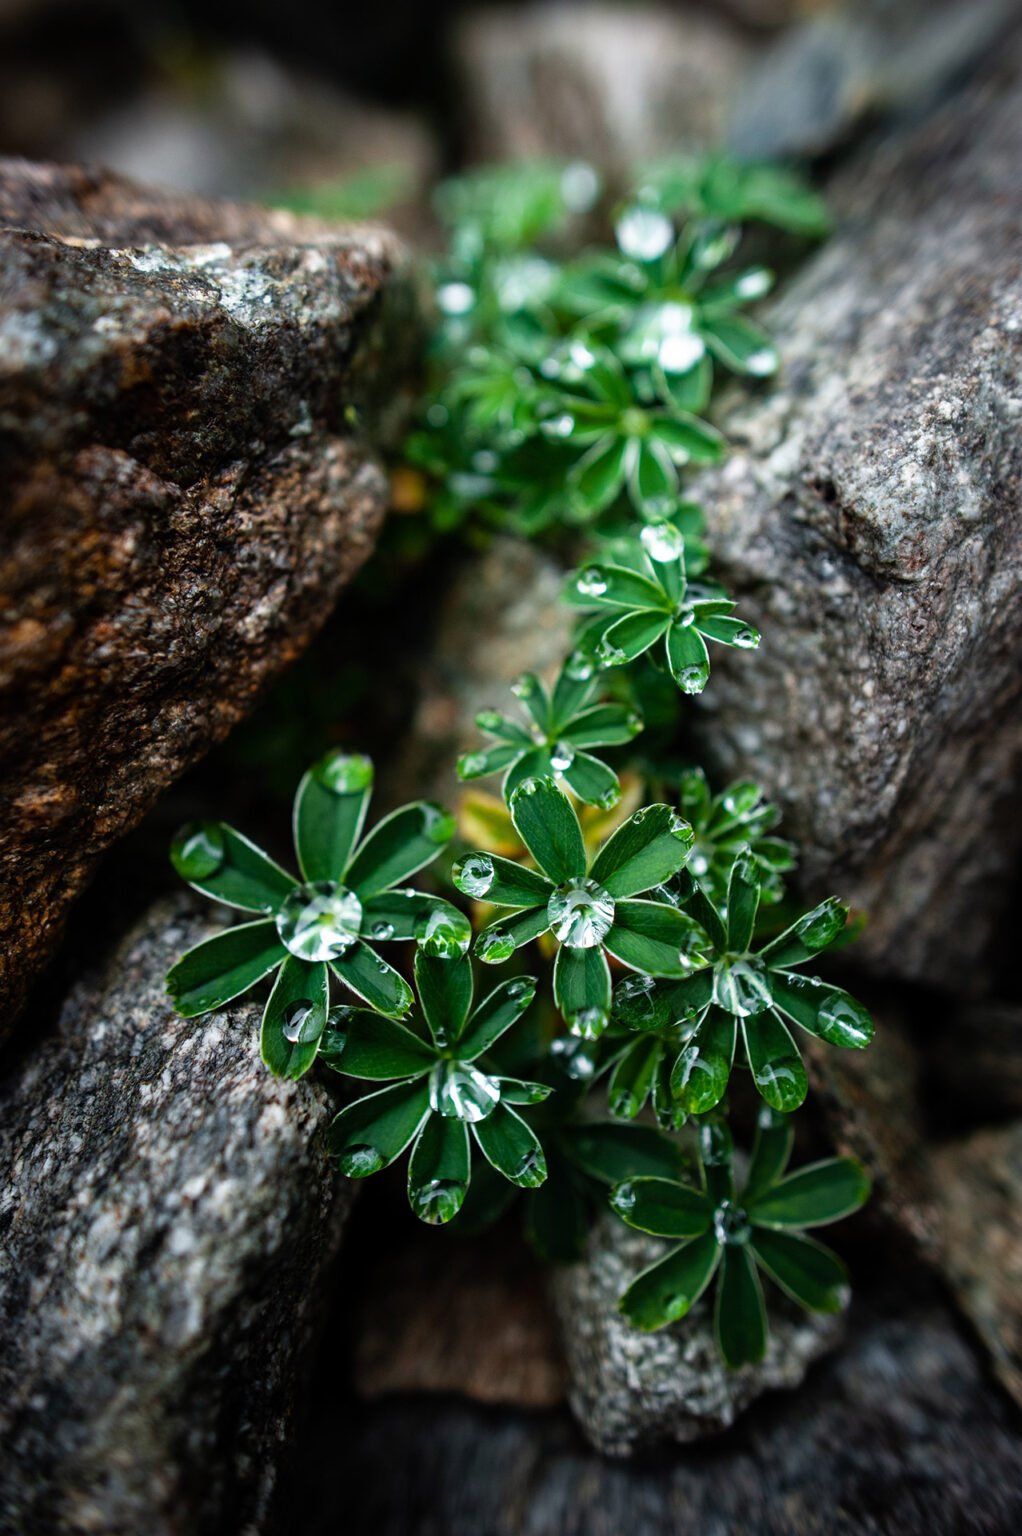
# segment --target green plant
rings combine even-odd
[[[177,870],[201,892],[258,916],[195,947],[169,973],[175,1005],[190,1017],[222,1005],[276,971],[262,1019],[262,1055],[273,1073],[294,1078],[319,1065],[374,1089],[339,1110],[329,1144],[344,1173],[364,1178],[407,1151],[409,1203],[423,1220],[473,1230],[521,1197],[529,1240],[545,1258],[568,1260],[582,1252],[592,1215],[608,1201],[628,1223],[679,1244],[629,1288],[622,1306],[644,1328],[677,1320],[719,1272],[716,1315],[720,1351],[731,1366],[761,1358],[767,1333],[757,1266],[805,1306],[833,1309],[847,1293],[841,1261],[801,1233],[861,1205],[867,1184],[856,1164],[836,1159],[783,1178],[792,1138],[787,1114],[804,1100],[808,1081],[789,1024],[842,1047],[868,1045],[873,1023],[852,997],[801,968],[848,933],[846,908],[832,898],[777,933],[792,845],[772,835],[778,816],[757,785],[743,780],[714,795],[700,769],[679,772],[656,750],[634,754],[645,708],[661,733],[710,679],[708,641],[753,650],[760,636],[707,573],[706,518],[685,490],[690,469],[722,460],[728,445],[710,416],[719,370],[762,382],[779,366],[775,346],[746,309],[771,288],[769,271],[735,261],[746,219],[808,237],[824,230],[820,201],[789,173],[716,159],[647,166],[616,210],[599,205],[600,179],[585,165],[506,167],[446,183],[437,196],[451,245],[434,272],[438,315],[420,419],[406,446],[432,528],[549,536],[582,559],[564,594],[581,615],[573,648],[550,687],[529,673],[512,685],[522,719],[485,709],[475,722],[489,742],[458,760],[462,781],[500,774],[513,835],[458,857],[451,878],[479,921],[476,956],[503,965],[529,944],[552,969],[550,990],[515,974],[475,1007],[470,918],[443,897],[403,886],[452,839],[454,819],[426,802],[400,808],[361,838],[373,771],[367,758],[331,753],[303,777],[294,806],[298,879],[220,822],[186,827],[171,850]],[[765,1100],[748,1174],[737,1195],[724,1099],[737,1055]],[[643,771],[648,798],[590,851],[582,826],[617,814],[620,763]],[[409,983],[374,950],[384,940],[414,942],[418,1008]],[[608,212],[614,245],[578,249]],[[329,1006],[331,974],[366,1006]],[[689,1179],[691,1118],[698,1143],[695,1184]],[[637,1119],[651,1102],[659,1128]]]
[[[832,1223],[857,1210],[869,1195],[869,1182],[861,1166],[851,1158],[836,1158],[811,1165],[784,1176],[792,1144],[792,1129],[785,1116],[767,1108],[761,1113],[747,1175],[740,1190],[736,1189],[731,1135],[725,1124],[712,1119],[701,1125],[698,1140],[698,1185],[656,1177],[636,1177],[618,1184],[610,1195],[612,1207],[629,1226],[677,1244],[635,1278],[621,1299],[621,1310],[638,1327],[652,1331],[684,1317],[717,1275],[714,1324],[720,1354],[728,1365],[736,1368],[763,1359],[769,1334],[758,1268],[808,1311],[835,1312],[846,1303],[849,1288],[846,1268],[834,1252],[804,1235],[805,1229]]]

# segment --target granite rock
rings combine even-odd
[[[419,338],[403,256],[394,239],[379,230],[336,230],[277,213],[162,194],[97,172],[0,160],[0,760],[7,794],[0,824],[3,1031],[59,937],[64,917],[107,846],[140,819],[162,790],[249,711],[263,687],[297,655],[332,610],[339,592],[369,553],[387,502],[386,482],[370,450],[398,406]]]
[[[0,1531],[21,1536],[48,1531],[126,1536],[217,1536],[268,1529],[293,1448],[295,1402],[322,1307],[323,1285],[338,1243],[352,1188],[332,1171],[320,1133],[335,1109],[326,1092],[308,1080],[284,1084],[270,1077],[259,1059],[259,1007],[245,1001],[195,1021],[178,1018],[164,994],[164,971],[183,950],[213,930],[188,897],[151,908],[98,975],[76,987],[64,1005],[57,1029],[3,1085],[0,1118]]]
[[[813,893],[836,889],[871,916],[855,955],[879,971],[975,994],[987,983],[982,957],[1001,909],[1020,840],[1022,545],[1019,344],[1022,333],[1022,282],[1017,256],[1022,227],[1022,50],[1016,46],[987,77],[911,137],[889,143],[860,164],[834,192],[840,230],[764,316],[779,343],[784,372],[763,396],[733,398],[722,420],[735,448],[727,464],[701,481],[719,574],[765,637],[759,653],[717,660],[697,726],[703,753],[720,776],[752,774],[783,807],[786,832],[801,844],[803,886]]]
[[[687,1443],[728,1428],[748,1405],[768,1390],[798,1387],[811,1363],[832,1347],[842,1333],[841,1317],[817,1316],[772,1305],[769,1346],[763,1363],[731,1371],[720,1360],[713,1337],[712,1302],[702,1299],[682,1322],[650,1334],[634,1328],[619,1312],[617,1302],[634,1276],[668,1250],[669,1245],[629,1229],[615,1217],[606,1214],[592,1229],[587,1258],[554,1274],[551,1284],[568,1366],[570,1403],[589,1440],[605,1455],[626,1456],[670,1442]]]

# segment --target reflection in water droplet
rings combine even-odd
[[[313,778],[325,788],[338,795],[365,791],[373,784],[373,762],[366,756],[359,754],[348,754],[338,750],[327,754],[316,763],[311,770]]]
[[[373,939],[380,941],[388,941],[394,937],[395,929],[392,923],[384,921],[380,921],[373,924],[371,930],[371,935]]]
[[[635,1207],[637,1196],[634,1186],[631,1182],[627,1181],[616,1186],[611,1195],[611,1203],[615,1211],[623,1214],[631,1211]]]
[[[486,774],[488,766],[488,759],[485,753],[476,752],[462,754],[457,761],[457,772],[460,778],[478,777]]]
[[[285,1038],[292,1043],[309,1043],[320,1036],[322,1020],[311,999],[303,998],[292,1001],[284,1009],[282,1027]]]
[[[602,1008],[594,1006],[578,1010],[568,1019],[569,1030],[581,1040],[592,1041],[597,1039],[604,1033],[609,1021],[609,1014]]]
[[[474,721],[480,729],[491,733],[500,729],[504,722],[504,718],[498,711],[491,709],[481,710],[476,716]]]
[[[715,1235],[719,1243],[730,1245],[746,1245],[751,1237],[751,1226],[745,1211],[730,1200],[724,1200],[715,1209],[713,1218]]]
[[[691,825],[677,813],[671,813],[668,830],[671,836],[680,842],[687,843],[691,842],[694,835]]]
[[[640,537],[642,545],[650,559],[658,563],[666,563],[677,560],[684,552],[684,539],[680,530],[673,523],[663,522],[651,524],[643,528]]]
[[[555,744],[551,751],[550,762],[556,776],[560,776],[570,769],[575,757],[574,749],[568,743],[561,741]]]
[[[435,1179],[423,1185],[409,1188],[410,1203],[414,1212],[419,1219],[430,1224],[442,1224],[451,1220],[457,1213],[463,1202],[467,1187],[462,1181]]]
[[[483,898],[492,886],[495,876],[495,871],[492,858],[484,853],[472,853],[457,861],[453,866],[452,877],[456,888],[465,895],[475,899]]]
[[[467,918],[455,908],[444,905],[431,908],[416,924],[415,937],[424,953],[435,958],[454,959],[466,954],[471,938],[471,926]]]
[[[524,701],[535,697],[538,691],[539,685],[537,678],[532,674],[527,673],[522,675],[511,684],[511,692],[518,698]]]
[[[501,929],[490,929],[483,932],[477,941],[476,952],[481,960],[491,964],[503,962],[514,953],[515,945],[512,935]]]
[[[614,785],[607,788],[598,798],[597,804],[602,809],[606,811],[614,808],[620,799],[621,793],[619,785]]]
[[[769,979],[759,964],[745,959],[725,956],[718,961],[714,968],[713,987],[713,999],[716,1004],[734,1015],[741,1017],[758,1015],[773,1002]]]
[[[607,582],[600,568],[595,566],[590,566],[582,570],[576,580],[576,589],[581,596],[596,598],[606,593],[607,589]]]
[[[653,261],[665,253],[674,240],[674,229],[671,220],[658,210],[641,206],[633,206],[625,211],[617,221],[615,231],[619,248],[624,255],[639,261]]]
[[[595,668],[592,658],[577,648],[567,658],[564,668],[566,675],[574,681],[582,682],[587,681],[593,676]]]
[[[368,1144],[350,1146],[340,1153],[338,1160],[341,1172],[352,1178],[360,1178],[368,1176],[380,1170],[384,1164],[384,1158],[376,1148]]]
[[[429,1095],[431,1107],[444,1118],[456,1118],[468,1123],[476,1123],[489,1116],[500,1101],[500,1084],[470,1064],[453,1061],[443,1061],[434,1066],[429,1079]]]
[[[541,1150],[537,1148],[531,1150],[525,1154],[513,1172],[514,1181],[523,1187],[532,1188],[537,1187],[545,1181],[547,1174],[546,1160]]]
[[[757,649],[761,638],[759,632],[751,627],[746,627],[736,632],[732,643],[738,648]]]
[[[615,908],[614,899],[607,890],[591,879],[562,884],[551,894],[547,910],[551,928],[556,939],[570,949],[590,949],[601,943],[613,924]]]
[[[678,683],[684,693],[692,695],[701,693],[705,687],[709,676],[709,669],[702,665],[691,665],[682,669],[677,676]]]
[[[291,953],[307,961],[327,961],[342,955],[358,941],[362,920],[362,906],[356,894],[335,882],[323,881],[298,886],[290,892],[277,913],[275,921],[281,940]]]
[[[172,841],[170,855],[174,868],[181,877],[190,882],[211,878],[221,867],[225,856],[225,843],[222,829],[218,823],[210,821],[190,822],[179,830]]]
[[[439,846],[445,845],[452,837],[456,828],[455,818],[441,806],[425,801],[420,808],[422,833],[431,842]]]
[[[821,1030],[832,1043],[861,1048],[869,1044],[874,1034],[873,1020],[865,1008],[847,993],[832,994],[819,1010],[818,1023]]]
[[[507,995],[516,1000],[527,998],[531,1001],[535,994],[535,983],[529,979],[519,978],[509,983],[507,987]]]

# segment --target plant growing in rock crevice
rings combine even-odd
[[[728,445],[708,416],[719,370],[762,381],[779,365],[775,346],[745,309],[771,288],[770,272],[735,262],[744,220],[817,235],[826,223],[818,199],[786,173],[718,160],[650,166],[613,219],[614,247],[556,256],[557,244],[598,199],[599,180],[588,167],[539,166],[477,174],[442,188],[438,207],[451,228],[450,250],[435,272],[438,315],[427,395],[407,455],[425,477],[428,515],[438,529],[473,521],[531,536],[567,529],[589,541],[564,596],[582,615],[572,651],[550,689],[529,673],[513,685],[521,720],[487,709],[476,720],[488,741],[458,760],[463,781],[497,774],[523,856],[467,850],[453,864],[454,888],[487,911],[474,951],[487,964],[504,964],[535,944],[561,1019],[537,1044],[517,1046],[536,991],[532,977],[512,974],[474,1009],[470,919],[444,898],[402,885],[452,839],[454,818],[424,802],[395,811],[360,841],[372,776],[367,758],[332,753],[302,778],[293,817],[300,882],[220,822],[185,828],[171,852],[178,871],[203,893],[259,916],[196,947],[170,971],[171,996],[188,1016],[221,1006],[276,970],[263,1018],[263,1059],[277,1075],[296,1077],[320,1064],[374,1088],[341,1110],[330,1131],[331,1151],[352,1178],[376,1173],[409,1149],[408,1199],[424,1221],[477,1223],[523,1190],[527,1230],[538,1251],[556,1260],[577,1256],[592,1212],[605,1198],[627,1223],[677,1243],[623,1297],[624,1312],[643,1328],[677,1321],[718,1274],[716,1314],[719,1349],[730,1366],[761,1359],[768,1338],[759,1270],[806,1307],[832,1311],[848,1291],[841,1261],[802,1231],[856,1209],[868,1192],[861,1168],[839,1159],[783,1177],[807,1077],[789,1025],[843,1048],[868,1045],[873,1025],[860,1003],[801,969],[843,933],[848,912],[833,898],[783,928],[761,914],[780,903],[794,850],[772,833],[777,817],[756,784],[740,783],[713,797],[701,771],[638,755],[654,801],[623,817],[597,851],[587,847],[574,800],[610,815],[621,793],[617,765],[644,729],[638,700],[663,678],[683,702],[710,681],[710,642],[752,651],[761,639],[721,587],[707,579],[703,513],[684,493],[688,468],[721,460]],[[737,1192],[724,1099],[735,1064],[748,1066],[764,1103],[749,1170]],[[419,1012],[410,985],[374,949],[387,940],[414,942]],[[330,975],[366,1005],[329,1007]],[[689,1119],[696,1130],[696,1180],[687,1180]],[[636,1122],[650,1102],[660,1129]],[[655,797],[677,784],[677,808]],[[593,1109],[605,1090],[610,1119]]]

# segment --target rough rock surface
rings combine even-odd
[[[370,436],[377,430],[373,407],[401,378],[416,338],[399,247],[380,230],[332,230],[278,214],[158,193],[97,173],[0,160],[0,761],[6,794],[1,823],[0,1012],[6,1026],[31,977],[55,946],[64,916],[106,846],[141,817],[164,787],[247,712],[263,685],[291,661],[328,615],[340,589],[369,553],[386,501],[385,483],[349,413],[365,405]]]
[[[352,1187],[333,1174],[319,1133],[334,1110],[326,1092],[310,1083],[282,1084],[269,1077],[258,1058],[258,1006],[244,1002],[200,1020],[182,1021],[163,995],[163,973],[178,954],[212,929],[187,898],[154,907],[113,956],[103,975],[78,987],[65,1004],[58,1029],[3,1088],[0,1126],[0,1532],[102,1532],[104,1536],[176,1536],[262,1531],[275,1502],[299,1383],[322,1302],[322,1281],[337,1246]]]
[[[618,1311],[617,1301],[635,1275],[668,1250],[669,1245],[633,1231],[609,1214],[593,1227],[587,1259],[556,1272],[551,1283],[568,1364],[570,1404],[592,1443],[604,1453],[623,1457],[671,1441],[685,1443],[728,1428],[749,1404],[767,1390],[799,1386],[810,1364],[829,1349],[841,1335],[842,1319],[771,1308],[771,1337],[764,1363],[729,1372],[720,1359],[713,1340],[712,1303],[703,1299],[681,1323],[650,1334],[634,1329]]]
[[[981,1130],[965,1140],[946,1145],[933,1156],[935,1185],[940,1192],[944,1217],[945,1268],[961,1306],[990,1351],[999,1377],[1022,1406],[1022,1121],[1010,1126]]]
[[[700,717],[704,750],[721,774],[752,773],[784,807],[787,831],[801,843],[805,886],[838,890],[872,914],[857,953],[879,969],[969,993],[984,984],[982,957],[1020,838],[1022,554],[1019,346],[1022,335],[1021,50],[1002,58],[998,79],[978,85],[912,138],[876,153],[859,179],[837,195],[841,229],[765,317],[778,340],[785,371],[761,399],[742,398],[725,416],[736,449],[728,463],[702,483],[721,574],[765,636],[758,654],[720,659]]]
[[[618,5],[588,1],[582,5],[485,8],[469,15],[456,32],[453,50],[462,94],[468,152],[477,160],[559,156],[577,157],[621,171],[652,155],[700,148],[719,139],[746,60],[746,46],[727,20],[694,6]]]
[[[344,1516],[348,1529],[397,1536],[423,1536],[424,1530],[470,1536],[738,1536],[1008,1536],[1022,1525],[1022,1450],[1014,1415],[943,1308],[918,1302],[911,1311],[891,1314],[859,1311],[848,1345],[815,1369],[801,1390],[757,1404],[734,1430],[717,1442],[639,1465],[611,1463],[585,1448],[565,1415],[486,1411],[448,1398],[339,1406],[330,1384],[305,1446],[310,1462],[330,1468],[327,1477],[306,1480],[298,1524],[303,1536],[336,1536],[338,1526],[337,1446],[345,1446]]]

